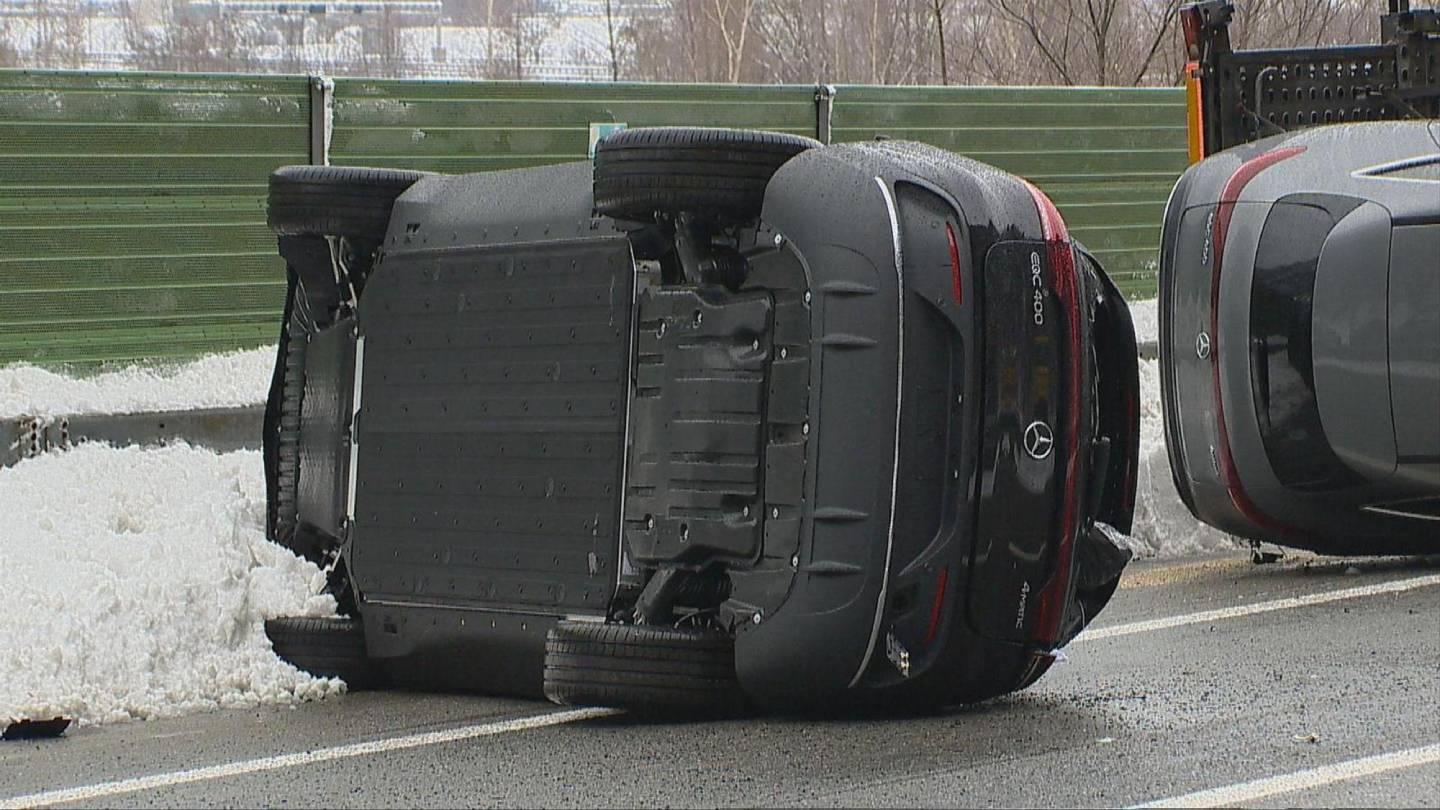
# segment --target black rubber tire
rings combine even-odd
[[[657,211],[670,214],[686,212],[726,222],[744,222],[760,216],[766,186],[778,169],[797,154],[822,145],[814,139],[782,133],[712,128],[660,127],[620,130],[597,143],[594,162],[594,198],[597,212],[621,219],[650,220]]]
[[[395,199],[427,173],[407,170],[318,166],[286,166],[273,171],[269,180],[267,223],[273,232],[282,236],[340,236],[379,242],[385,236]]]
[[[298,668],[317,677],[337,677],[345,681],[350,690],[374,689],[386,684],[383,674],[367,655],[362,621],[349,618],[310,618],[284,617],[265,621],[265,630],[277,655]]]
[[[735,674],[733,638],[718,632],[661,627],[560,621],[547,636],[544,670],[544,694],[554,702],[567,705],[623,708],[639,714],[720,716],[738,713],[745,705]]]

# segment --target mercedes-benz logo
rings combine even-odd
[[[1200,359],[1204,359],[1208,358],[1211,352],[1211,339],[1207,332],[1201,331],[1197,336],[1195,344],[1195,350],[1197,355]]]
[[[1031,423],[1026,429],[1024,436],[1024,447],[1028,455],[1037,460],[1043,460],[1051,453],[1054,443],[1054,436],[1051,428],[1047,423],[1038,420]]]

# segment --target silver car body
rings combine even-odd
[[[1415,121],[1335,125],[1276,136],[1219,153],[1191,167],[1176,185],[1165,213],[1161,263],[1161,348],[1167,437],[1176,484],[1191,511],[1208,523],[1245,537],[1335,553],[1382,553],[1440,549],[1440,145],[1440,122]]]

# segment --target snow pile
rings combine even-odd
[[[1156,299],[1127,302],[1132,316],[1136,333],[1137,343],[1154,342],[1158,340],[1158,307]]]
[[[1158,360],[1141,360],[1139,367],[1141,394],[1140,454],[1134,522],[1131,534],[1131,550],[1139,556],[1172,557],[1225,549],[1235,549],[1241,541],[1197,521],[1183,503],[1175,487],[1170,467],[1164,432]]]
[[[1171,557],[1234,548],[1242,542],[1196,520],[1182,502],[1173,482],[1166,445],[1158,361],[1141,359],[1139,365],[1140,389],[1140,455],[1134,523],[1130,538],[1132,552],[1141,557]],[[1158,315],[1156,299],[1129,302],[1138,342],[1152,342],[1158,340]]]
[[[265,489],[259,452],[219,454],[183,445],[150,450],[83,445],[71,451],[44,455],[0,472],[0,596],[0,726],[13,719],[68,716],[89,724],[179,714],[220,707],[291,703],[330,695],[344,689],[339,681],[313,678],[276,658],[263,632],[263,620],[272,616],[332,616],[336,605],[330,596],[316,596],[324,576],[315,566],[264,539]]]
[[[88,413],[128,413],[244,406],[265,402],[274,366],[276,349],[272,346],[211,355],[189,362],[164,365],[133,365],[88,376],[70,376],[23,363],[0,367],[0,419],[25,416],[52,417]]]

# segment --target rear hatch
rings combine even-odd
[[[1082,313],[1081,302],[1089,300],[1075,252],[1050,202],[1034,191],[1046,226],[1046,241],[1016,240],[999,242],[987,253],[984,275],[985,336],[984,391],[979,509],[969,586],[969,620],[984,637],[1048,646],[1058,642],[1071,587],[1075,543],[1081,521],[1088,464],[1083,463],[1081,452],[1088,452],[1093,396],[1086,381],[1091,379],[1089,318]]]

